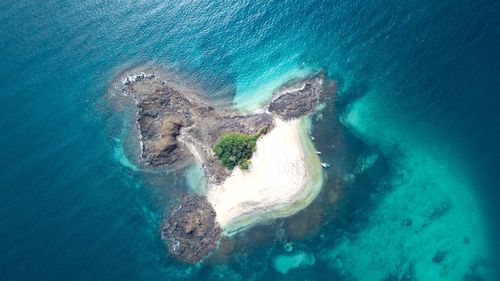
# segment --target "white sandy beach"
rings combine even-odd
[[[319,157],[314,152],[314,148],[309,137],[307,119],[302,118],[287,122],[277,119],[275,128],[257,142],[256,151],[251,159],[252,163],[249,170],[245,171],[235,168],[231,175],[222,185],[209,187],[207,193],[208,200],[213,206],[217,215],[217,220],[224,231],[225,235],[231,235],[252,225],[274,218],[289,216],[301,210],[311,203],[320,191],[323,180]]]

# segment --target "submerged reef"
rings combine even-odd
[[[124,72],[114,84],[114,89],[125,96],[133,98],[136,105],[136,119],[141,143],[141,160],[144,165],[155,167],[165,166],[171,169],[183,168],[194,160],[201,164],[207,185],[207,196],[188,196],[181,200],[181,204],[170,211],[162,228],[162,236],[168,243],[169,252],[179,260],[190,263],[198,262],[215,249],[223,235],[229,235],[270,219],[288,216],[306,207],[317,195],[322,184],[321,166],[308,133],[309,124],[304,118],[318,108],[320,103],[331,97],[335,90],[335,83],[327,78],[324,71],[303,79],[290,81],[275,92],[267,106],[258,112],[243,113],[229,106],[221,105],[189,87],[182,86],[165,72],[151,68],[137,68]],[[230,170],[217,157],[213,147],[226,134],[264,135],[256,141],[256,154],[243,165],[245,172],[238,166]],[[233,184],[245,180],[245,190],[241,193]]]

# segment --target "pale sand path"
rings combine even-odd
[[[224,231],[224,234],[229,236],[258,223],[264,222],[270,219],[289,216],[301,210],[311,203],[320,191],[323,181],[322,170],[319,157],[314,153],[314,148],[309,137],[309,121],[305,118],[288,121],[276,120],[276,127],[258,140],[255,152],[251,160],[252,164],[246,172],[236,167],[229,178],[221,185],[208,187],[207,199],[213,206],[217,215],[217,220]]]

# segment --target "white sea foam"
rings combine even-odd
[[[155,77],[155,74],[153,73],[148,73],[140,72],[135,74],[127,76],[126,78],[122,80],[123,85],[129,85],[138,81],[140,81],[146,79],[151,79]]]
[[[237,91],[234,101],[236,108],[244,112],[254,112],[262,109],[272,96],[274,92],[287,82],[293,79],[299,78],[303,78],[315,72],[314,69],[305,67],[300,67],[293,65],[285,65],[283,66],[275,66],[279,69],[268,70],[266,73],[261,73],[254,77],[242,77],[238,78]]]
[[[126,167],[134,171],[138,171],[140,169],[130,161],[126,155],[123,147],[123,143],[119,139],[115,139],[117,142],[113,149],[113,155],[115,160],[119,162],[122,166]]]

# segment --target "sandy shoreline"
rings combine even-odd
[[[215,209],[217,222],[221,225],[225,235],[229,236],[256,224],[276,218],[289,216],[301,210],[309,205],[319,193],[323,180],[319,157],[314,152],[314,148],[309,137],[309,123],[306,117],[289,121],[283,121],[277,118],[275,119],[276,127],[258,141],[256,151],[251,159],[252,164],[249,170],[245,171],[235,168],[228,179],[220,185],[216,185],[208,187],[207,196],[208,200]]]

